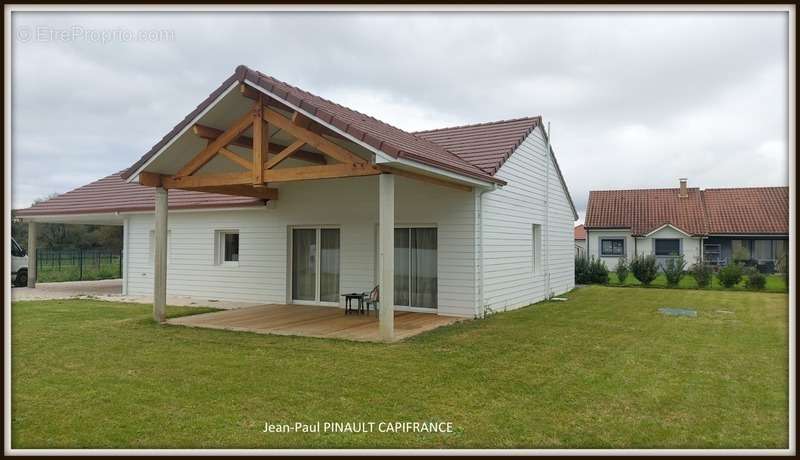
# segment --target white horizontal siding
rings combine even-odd
[[[288,235],[290,226],[309,225],[333,225],[341,228],[341,292],[368,291],[376,284],[375,276],[377,213],[377,179],[373,177],[303,182],[282,185],[274,209],[262,208],[252,210],[224,211],[175,212],[169,214],[170,254],[168,266],[168,294],[215,298],[227,300],[272,303],[288,303]],[[472,194],[398,177],[396,181],[396,224],[432,225],[438,228],[439,314],[472,316],[474,311],[474,280],[473,261],[474,223]],[[130,216],[129,264],[128,289],[131,295],[150,295],[153,287],[149,232],[153,227],[153,214],[137,214]],[[240,258],[238,266],[214,265],[214,231],[220,229],[238,229],[240,236]]]
[[[574,288],[574,217],[567,194],[562,185],[554,164],[550,163],[549,194],[549,206],[545,209],[547,182],[547,163],[546,147],[541,129],[537,128],[517,149],[498,171],[497,177],[507,182],[507,186],[483,195],[483,252],[484,306],[494,311],[518,308],[545,299],[545,273],[549,272],[551,291],[557,295]],[[533,224],[542,225],[542,250],[536,257],[543,257],[544,250],[549,250],[549,265],[535,274],[533,262]],[[548,213],[549,229],[545,228],[545,213]]]

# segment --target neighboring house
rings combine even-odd
[[[660,265],[675,254],[682,254],[689,265],[700,259],[712,265],[723,266],[736,260],[757,266],[763,271],[774,271],[775,262],[788,251],[789,206],[788,187],[767,187],[708,189],[688,188],[686,179],[681,179],[678,188],[664,189],[590,191],[586,220],[588,255],[604,260],[612,270],[620,257],[632,258],[634,254],[656,256]]]
[[[586,231],[585,227],[582,223],[574,228],[574,234],[575,256],[578,257],[587,257],[586,248]]]
[[[342,293],[367,291],[381,284],[381,301],[394,309],[473,317],[491,310],[515,309],[574,288],[573,250],[569,238],[577,215],[563,178],[538,117],[410,133],[242,66],[132,167],[16,213],[25,221],[124,225],[123,290],[130,295],[155,294],[156,317],[166,293],[268,303],[343,306]],[[392,327],[381,314],[381,330]],[[169,214],[167,226],[160,224],[166,217],[167,195]]]

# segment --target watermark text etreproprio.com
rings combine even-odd
[[[38,25],[36,26],[24,26],[19,28],[16,33],[17,40],[23,43],[34,42],[76,42],[80,41],[103,44],[118,42],[122,43],[129,42],[152,42],[175,41],[175,31],[171,29],[144,29],[134,30],[123,28],[89,28],[78,25],[60,28],[56,27]]]

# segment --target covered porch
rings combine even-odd
[[[357,134],[298,102],[267,91],[263,86],[239,80],[213,95],[129,170],[126,179],[155,189],[155,211],[151,233],[154,315],[156,321],[182,325],[289,335],[389,341],[399,340],[459,319],[443,313],[438,302],[440,270],[438,248],[465,258],[468,263],[449,261],[459,269],[451,274],[458,284],[447,284],[448,296],[469,299],[475,286],[467,283],[473,274],[474,191],[491,189],[495,184],[481,177],[387,155],[388,143],[370,142],[369,134]],[[257,299],[266,302],[286,302],[167,321],[165,314],[169,247],[189,225],[179,228],[171,238],[173,217],[168,201],[169,190],[186,190],[264,199],[269,218],[251,217],[264,238],[257,241],[253,230],[242,231],[234,218],[216,218],[214,270],[262,269],[252,263],[268,259],[269,269],[283,269],[267,282],[285,285],[285,294]],[[405,182],[410,196],[415,194],[408,181],[438,189],[435,195],[418,196],[406,209],[425,208],[428,202],[447,199],[455,206],[440,206],[420,221],[420,212],[403,222],[395,219],[408,211],[396,208],[396,182]],[[379,317],[351,316],[336,307],[343,292],[367,291],[374,286],[380,286]],[[437,243],[437,220],[458,221],[459,232],[445,226]],[[395,311],[395,305],[415,307],[431,312]],[[275,248],[266,258],[249,256],[268,247]],[[365,256],[374,236],[375,260]],[[397,282],[396,269],[408,276]],[[193,284],[182,274],[184,286]],[[365,275],[374,266],[374,278]],[[407,142],[424,143],[415,137]],[[398,252],[398,244],[409,250]],[[401,262],[408,253],[408,265]],[[191,255],[182,253],[181,262]],[[421,226],[425,229],[401,230]]]
[[[339,339],[358,341],[385,341],[380,332],[378,316],[373,312],[369,314],[344,314],[342,309],[321,306],[270,304],[167,319],[167,324],[201,328],[269,334]],[[465,318],[410,312],[394,312],[394,333],[391,340],[398,341],[447,325],[457,323]]]

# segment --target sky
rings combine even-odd
[[[18,12],[12,13],[12,207],[28,207],[34,199],[70,190],[130,166],[242,64],[409,131],[539,115],[551,123],[552,144],[576,208],[583,219],[589,190],[676,187],[679,177],[688,177],[690,186],[706,187],[788,185],[788,18],[786,13],[457,13],[276,13],[44,13]]]

